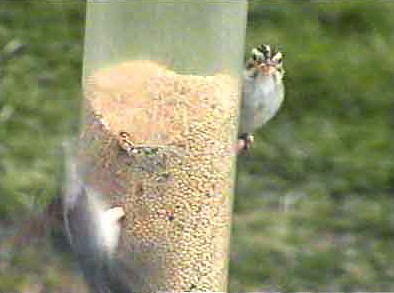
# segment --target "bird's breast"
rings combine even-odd
[[[272,76],[261,76],[257,79],[256,84],[256,89],[257,94],[265,96],[269,96],[276,92],[277,86],[277,84]]]

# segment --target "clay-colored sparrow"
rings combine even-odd
[[[84,183],[76,161],[69,153],[66,144],[65,149],[66,154],[65,161],[65,180],[62,203],[64,228],[66,236],[73,251],[77,258],[91,292],[97,293],[124,292],[135,292],[136,288],[152,288],[156,285],[148,283],[146,276],[155,274],[153,265],[140,260],[140,247],[144,247],[137,239],[124,237],[122,231],[122,220],[126,215],[125,210],[119,206],[111,207],[103,195]],[[153,288],[152,292],[157,291]]]
[[[265,44],[253,49],[251,53],[251,58],[247,61],[244,74],[243,89],[243,93],[240,112],[239,131],[239,138],[237,146],[237,151],[247,150],[254,141],[253,131],[262,126],[275,116],[281,105],[284,99],[284,91],[283,78],[284,74],[282,53],[268,45]]]

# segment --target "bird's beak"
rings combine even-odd
[[[262,70],[263,75],[268,76],[270,76],[272,71],[272,67],[268,65],[267,65],[263,67]]]
[[[267,63],[262,63],[259,67],[259,68],[261,72],[264,76],[270,76],[274,74],[275,70],[275,64]]]

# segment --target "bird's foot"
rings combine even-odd
[[[239,154],[248,150],[249,150],[254,141],[254,137],[253,134],[249,133],[244,133],[239,136],[236,147],[236,153]]]

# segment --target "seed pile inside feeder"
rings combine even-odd
[[[85,87],[86,109],[85,126],[81,133],[82,157],[87,170],[86,180],[102,192],[112,204],[124,206],[126,212],[125,229],[125,239],[136,239],[141,245],[133,251],[143,253],[145,260],[154,262],[165,277],[148,281],[156,284],[160,291],[225,291],[227,280],[227,260],[231,211],[233,175],[235,165],[234,145],[237,131],[238,81],[226,75],[206,76],[181,75],[150,61],[131,61],[98,71],[88,78]],[[128,151],[119,144],[119,132],[126,132],[132,146]],[[148,287],[140,290],[150,291]]]

